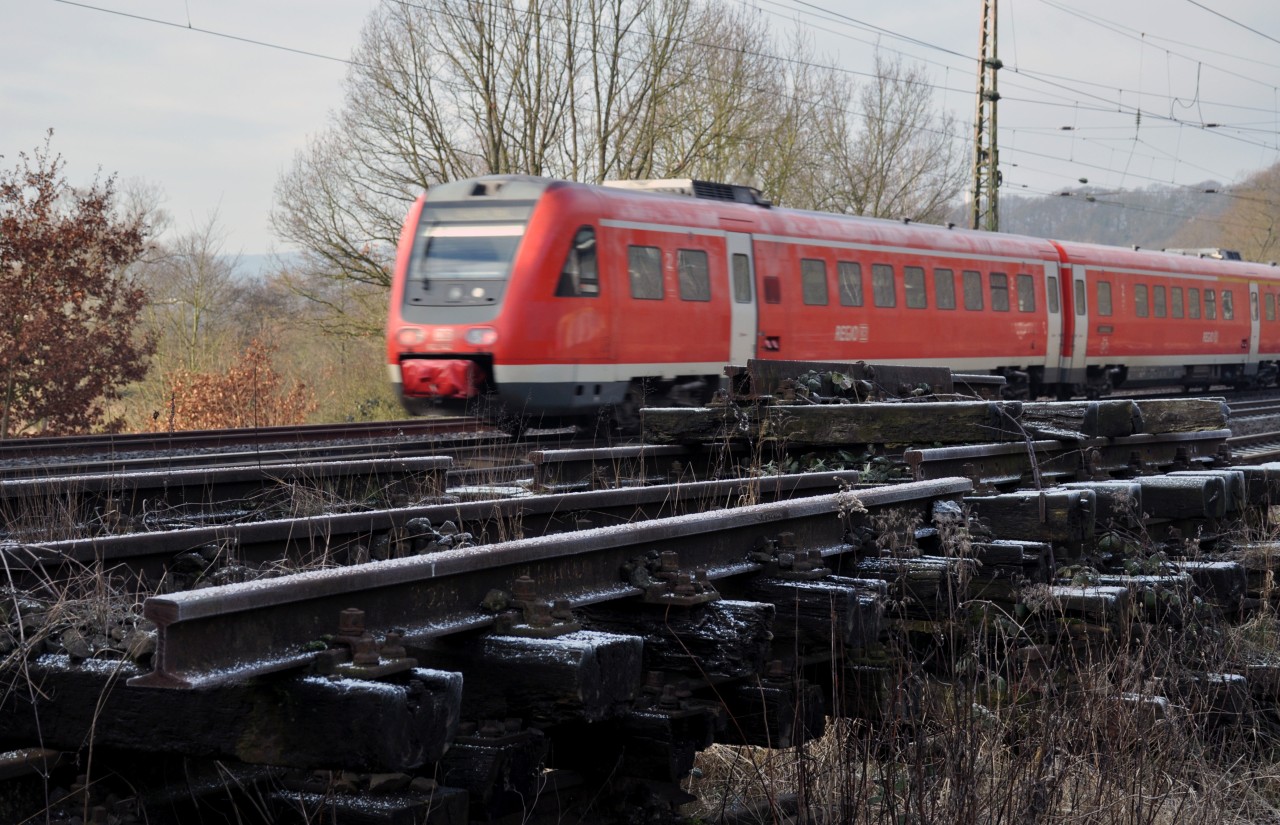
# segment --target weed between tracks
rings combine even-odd
[[[1097,621],[1069,613],[1046,586],[1025,587],[1014,605],[967,600],[963,582],[953,599],[956,621],[921,621],[909,603],[891,601],[884,654],[873,662],[836,650],[829,674],[800,671],[808,680],[829,680],[839,703],[822,737],[785,750],[715,745],[702,753],[684,788],[699,798],[684,809],[690,823],[883,823],[890,825],[937,823],[1058,823],[1152,825],[1192,822],[1280,822],[1280,625],[1274,605],[1274,534],[1253,531],[1253,569],[1264,569],[1258,602],[1246,618],[1208,606],[1188,588],[1140,597],[1144,611],[1137,622]],[[874,518],[877,550],[885,556],[909,556],[917,521],[907,513]],[[964,557],[970,550],[967,530],[953,530],[942,538],[945,553]],[[1162,558],[1168,547],[1132,534],[1125,542],[1150,558]],[[850,495],[849,513],[857,513],[856,496]],[[1248,684],[1232,675],[1248,673]]]

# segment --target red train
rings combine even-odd
[[[1280,349],[1276,307],[1280,270],[1259,264],[769,207],[753,189],[694,181],[621,182],[597,186],[523,176],[493,176],[436,185],[411,207],[402,229],[390,302],[387,345],[389,372],[409,412],[493,402],[510,415],[562,419],[595,416],[604,408],[626,423],[641,403],[702,403],[719,387],[725,364],[744,364],[749,358],[941,365],[959,372],[1002,374],[1015,397],[1098,395],[1141,385],[1252,385],[1275,382]]]

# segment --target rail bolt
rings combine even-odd
[[[339,635],[358,637],[365,631],[365,612],[357,608],[348,608],[340,612],[339,619]]]

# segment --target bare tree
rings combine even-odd
[[[884,78],[860,92],[831,67],[781,54],[812,52],[801,37],[784,46],[760,11],[695,0],[529,0],[437,0],[430,5],[384,0],[367,22],[346,83],[346,101],[326,131],[314,139],[278,183],[272,222],[279,236],[305,250],[298,290],[333,309],[331,328],[351,332],[372,331],[345,311],[344,302],[377,300],[389,284],[390,259],[408,202],[435,183],[484,174],[521,173],[594,182],[622,178],[697,177],[758,185],[779,203],[867,214],[904,214],[930,219],[960,189],[965,152],[949,138],[950,120],[934,117],[922,71],[883,61]]]
[[[826,149],[830,164],[814,208],[859,215],[940,222],[965,184],[967,151],[951,114],[936,114],[924,69],[876,54],[875,78],[858,92],[858,111],[849,114],[830,134]]]
[[[235,313],[241,290],[236,277],[238,257],[224,252],[225,232],[219,227],[216,211],[201,225],[163,245],[153,255],[153,260],[140,271],[147,284],[150,300],[146,314],[147,323],[157,337],[159,369],[166,372],[175,369],[197,372],[219,366],[224,353],[240,350]]]

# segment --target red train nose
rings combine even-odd
[[[478,394],[479,370],[474,362],[466,360],[415,360],[404,361],[401,366],[403,389],[405,396],[443,398],[470,398]]]

